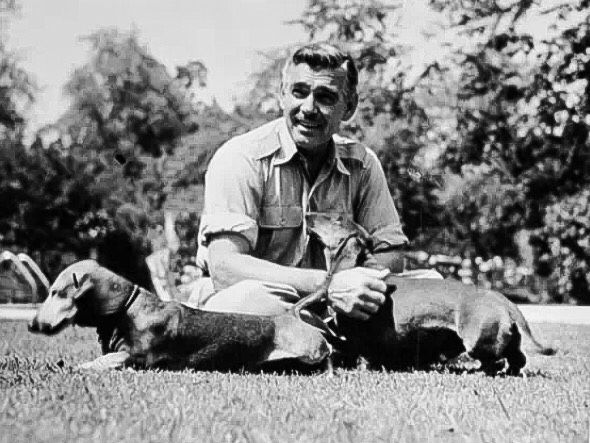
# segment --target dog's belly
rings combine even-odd
[[[466,350],[457,328],[457,323],[464,287],[459,282],[424,279],[388,278],[388,284],[394,283],[397,289],[391,296],[392,321],[395,333],[387,335],[391,343],[387,343],[388,354],[387,359],[390,366],[423,366],[456,357]]]
[[[466,332],[472,340],[476,335],[472,329],[479,330],[480,323],[494,323],[498,320],[504,318],[507,313],[505,305],[508,301],[504,300],[502,296],[486,289],[469,286],[453,280],[436,280],[402,279],[397,278],[395,282],[397,289],[392,295],[393,303],[393,316],[398,344],[397,352],[404,358],[414,358],[422,364],[427,364],[455,357],[465,351],[469,344],[464,341]]]
[[[375,363],[393,367],[423,366],[456,357],[473,346],[481,336],[481,331],[490,332],[488,341],[495,337],[498,324],[509,324],[511,320],[509,310],[509,301],[499,294],[492,291],[465,285],[457,281],[447,280],[413,279],[394,277],[388,277],[386,283],[395,285],[396,289],[378,314],[369,322],[361,322],[344,319],[345,335],[353,344],[353,350],[366,356]],[[482,325],[494,326],[482,329]]]
[[[394,366],[413,366],[420,367],[446,359],[454,358],[465,350],[457,331],[455,319],[456,308],[440,297],[426,297],[423,293],[415,294],[398,292],[393,295],[393,320],[395,332],[395,345],[390,348],[390,354],[388,358]]]
[[[462,340],[459,336],[456,331],[450,328],[438,327],[416,327],[406,329],[403,334],[399,334],[397,339],[396,352],[394,359],[396,366],[413,366],[420,367],[452,359],[458,356],[466,350]]]
[[[143,366],[163,367],[170,369],[191,368],[195,369],[218,370],[237,369],[250,366],[261,361],[272,345],[275,334],[274,322],[268,317],[219,313],[204,311],[180,305],[169,307],[168,315],[158,322],[150,323],[149,331],[145,330],[131,335],[137,335],[131,354],[135,362]]]

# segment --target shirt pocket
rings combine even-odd
[[[292,265],[292,258],[295,254],[295,250],[298,243],[301,238],[301,231],[303,224],[303,211],[301,206],[262,206],[259,221],[259,234],[255,254],[258,258],[262,258],[279,264]]]
[[[273,230],[282,229],[293,229],[301,227],[303,223],[303,211],[301,206],[263,206],[261,209],[261,213],[259,223],[260,228]]]

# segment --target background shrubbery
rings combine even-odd
[[[352,53],[360,69],[360,102],[357,114],[342,130],[377,151],[407,232],[417,249],[467,260],[480,276],[491,274],[480,265],[500,260],[527,275],[515,284],[529,289],[534,300],[589,303],[588,236],[588,197],[590,190],[590,103],[590,8],[587,0],[554,4],[517,0],[511,2],[431,0],[428,5],[440,15],[440,30],[433,29],[431,38],[442,42],[440,54],[426,61],[396,35],[396,18],[402,3],[395,0],[308,0],[306,10],[291,23],[304,28],[312,41],[333,41]],[[207,84],[207,67],[196,58],[170,72],[142,43],[138,34],[109,30],[99,30],[84,39],[90,50],[88,61],[74,70],[65,88],[72,105],[55,123],[37,131],[32,143],[25,142],[27,107],[35,99],[36,85],[0,36],[0,247],[33,254],[51,278],[70,260],[91,255],[91,250],[107,256],[114,238],[141,258],[162,245],[163,209],[182,214],[176,225],[182,245],[170,264],[177,273],[196,253],[196,227],[202,204],[203,177],[210,157],[224,141],[280,115],[276,94],[283,62],[291,48],[282,48],[267,54],[232,113],[198,101],[195,92]],[[6,24],[19,6],[15,1],[0,1],[0,14]],[[550,17],[551,26],[539,36],[531,32],[530,21]],[[475,284],[515,286],[496,277],[474,278]],[[447,273],[460,278],[458,265]]]
[[[550,296],[557,301],[590,304],[590,292],[589,288],[590,276],[590,190],[583,191],[566,198],[547,207],[544,220],[545,225],[535,231],[533,240],[538,246],[538,272],[546,274],[550,283]]]

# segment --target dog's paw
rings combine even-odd
[[[92,361],[81,364],[76,367],[76,369],[86,371],[100,371],[116,369],[122,369],[129,357],[129,354],[126,352],[118,352],[114,353],[110,353],[102,356]]]

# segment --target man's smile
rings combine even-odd
[[[295,122],[298,126],[302,127],[309,130],[319,129],[322,125],[318,122],[313,122],[296,119]]]

